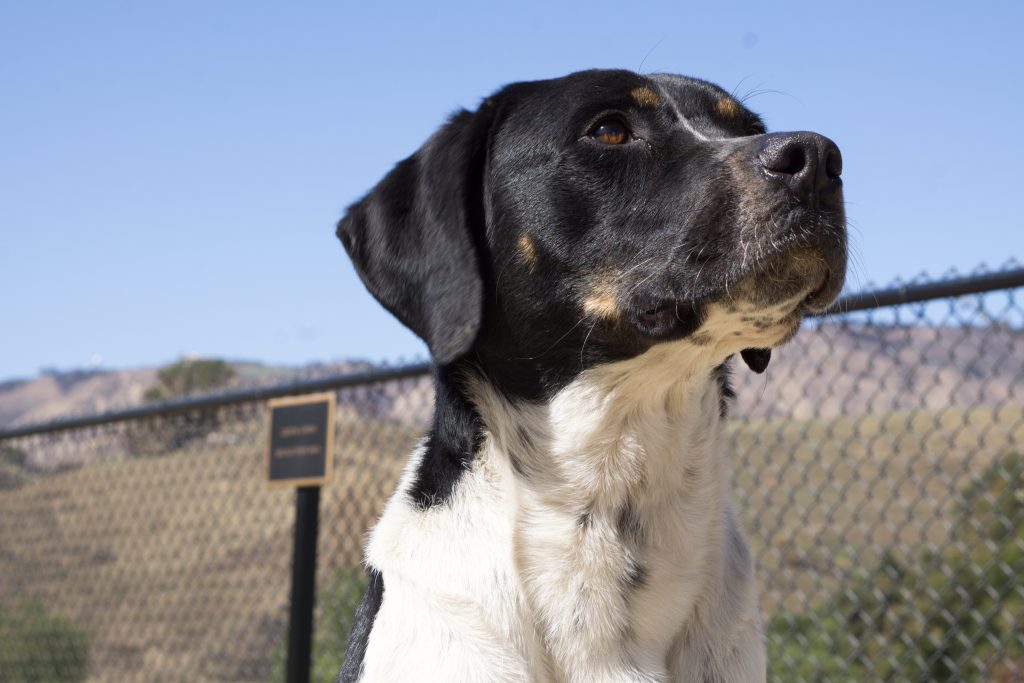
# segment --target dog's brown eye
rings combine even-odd
[[[630,137],[629,131],[625,125],[621,122],[616,120],[606,120],[597,124],[590,132],[590,137],[603,144],[614,145],[619,145],[628,142]]]

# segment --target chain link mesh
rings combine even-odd
[[[772,681],[1024,681],[1024,293],[1024,287],[830,316],[810,323],[795,341],[776,352],[765,379],[736,370],[737,400],[725,437],[733,461],[735,495],[758,564]],[[0,681],[283,681],[295,494],[263,485],[264,401],[250,402],[0,439]],[[377,518],[410,449],[427,424],[433,405],[428,376],[338,388],[334,478],[322,491],[313,680],[330,682],[340,667],[349,624],[366,582],[359,564],[367,527]]]

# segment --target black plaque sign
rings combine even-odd
[[[320,394],[274,399],[268,402],[268,427],[266,462],[267,481],[272,486],[284,486],[297,487],[322,485],[330,476],[332,462],[335,404],[335,393]]]

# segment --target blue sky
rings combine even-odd
[[[424,346],[382,310],[362,288],[333,234],[335,220],[397,161],[414,151],[454,108],[471,106],[506,82],[549,77],[596,66],[697,75],[737,91],[768,90],[749,101],[773,130],[816,129],[837,141],[844,154],[844,178],[856,257],[851,286],[1024,258],[1024,223],[1018,215],[1024,145],[1021,131],[1024,3],[631,2],[402,3],[280,2],[91,2],[4,2],[0,14],[0,378],[33,375],[40,367],[133,367],[166,363],[185,353],[292,364],[352,357],[393,360],[424,355]]]

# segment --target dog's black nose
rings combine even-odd
[[[839,208],[841,201],[841,188],[842,156],[836,144],[824,136],[809,132],[777,133],[765,135],[757,152],[758,160],[768,174],[784,183],[802,200],[811,202],[826,208]]]

